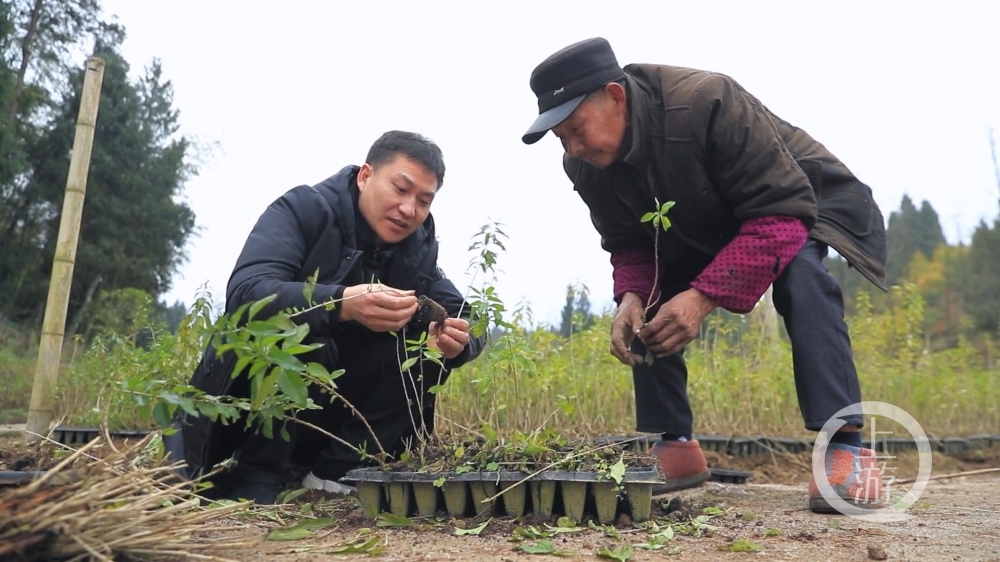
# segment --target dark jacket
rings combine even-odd
[[[602,237],[602,246],[610,252],[631,247],[652,245],[654,231],[650,223],[640,223],[639,217],[654,209],[654,199],[677,202],[669,215],[673,224],[660,239],[660,258],[669,264],[686,245],[715,256],[734,237],[743,221],[773,215],[799,217],[810,230],[810,236],[833,247],[867,278],[885,291],[886,242],[883,218],[868,186],[858,180],[837,158],[805,132],[778,118],[730,77],[709,72],[671,66],[633,65],[625,66],[630,118],[626,155],[605,169],[598,169],[584,161],[564,156],[564,167],[577,192],[590,208],[592,221]]]
[[[308,308],[303,292],[304,281],[319,270],[312,300],[318,303],[341,297],[345,287],[365,283],[360,266],[365,257],[357,242],[356,206],[358,166],[349,166],[316,186],[297,186],[272,203],[259,219],[248,238],[227,286],[226,313],[232,313],[240,306],[277,293],[277,298],[257,314],[263,319],[288,308]],[[382,282],[397,289],[415,291],[417,296],[426,295],[441,304],[451,316],[468,318],[470,308],[452,282],[447,279],[437,265],[438,245],[435,237],[433,217],[429,216],[418,230],[396,245]],[[183,448],[189,474],[195,475],[230,456],[242,437],[242,424],[225,427],[204,417],[182,416]],[[329,351],[341,332],[350,331],[353,338],[370,331],[356,322],[338,323],[339,307],[330,312],[321,307],[296,318],[310,325],[310,332],[304,343],[326,344],[305,361],[319,361],[332,370],[336,359]],[[190,384],[210,395],[227,395],[235,382],[232,373],[236,360],[231,351],[218,358],[210,346],[193,374]],[[473,338],[461,355],[444,363],[449,368],[456,368],[478,356],[483,346],[482,339]]]

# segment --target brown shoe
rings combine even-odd
[[[665,480],[664,484],[653,485],[653,495],[660,495],[674,491],[696,487],[708,480],[711,475],[704,455],[697,440],[683,441],[667,441],[661,440],[650,449],[650,454],[656,458]]]
[[[863,513],[885,506],[881,500],[884,495],[880,469],[877,463],[876,454],[873,450],[835,443],[830,443],[825,454],[825,475],[835,494],[847,504],[839,509],[833,506],[822,496],[817,485],[815,475],[810,479],[808,495],[809,508],[817,513],[833,513],[854,514]]]

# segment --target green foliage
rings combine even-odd
[[[11,423],[22,423],[26,420],[35,366],[37,335],[33,333],[22,333],[16,325],[7,323],[0,317],[0,386],[3,390],[0,394],[0,424]]]
[[[79,327],[100,287],[108,291],[129,287],[157,296],[169,289],[171,277],[184,258],[183,248],[194,227],[194,215],[180,197],[183,184],[193,172],[189,139],[177,134],[178,124],[170,83],[163,79],[159,62],[154,60],[139,80],[129,80],[129,65],[119,53],[125,30],[117,25],[99,23],[100,6],[93,0],[42,3],[34,37],[26,43],[36,2],[17,2],[0,13],[0,42],[7,56],[0,68],[0,109],[17,114],[16,127],[0,127],[0,221],[0,289],[6,296],[0,312],[19,322],[39,322],[45,299],[81,94],[84,71],[79,60],[69,61],[69,54],[94,45],[94,53],[105,60],[105,73],[95,134],[68,317],[70,336]],[[11,64],[19,70],[23,61],[31,71],[23,84]],[[10,16],[16,25],[4,25],[3,14]],[[6,111],[0,120],[10,121]]]
[[[927,201],[923,201],[920,210],[917,209],[908,195],[904,195],[899,210],[890,214],[886,233],[888,246],[887,275],[889,283],[897,283],[904,275],[907,267],[917,252],[921,253],[925,258],[930,258],[937,247],[946,242],[940,225],[937,213]]]
[[[187,382],[207,342],[207,333],[212,324],[212,304],[209,295],[201,295],[172,333],[152,321],[151,297],[131,289],[105,295],[95,313],[95,317],[108,319],[97,327],[98,333],[88,345],[79,338],[76,343],[84,348],[72,355],[70,365],[60,377],[56,401],[59,416],[65,416],[65,424],[93,427],[105,422],[112,429],[148,428],[166,424],[173,411],[170,405],[192,407],[186,395]],[[132,396],[121,389],[149,394]]]

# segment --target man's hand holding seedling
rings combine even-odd
[[[654,317],[637,331],[637,335],[646,346],[648,351],[661,358],[679,352],[692,341],[697,334],[704,319],[718,305],[707,296],[696,289],[692,288],[677,295],[661,306]]]
[[[431,322],[428,332],[428,346],[438,348],[445,359],[452,359],[458,356],[470,342],[469,329],[469,324],[466,320],[458,318],[446,318],[443,323]]]
[[[633,366],[642,362],[643,357],[631,352],[630,348],[633,340],[642,326],[642,319],[644,311],[643,299],[634,293],[628,292],[623,297],[612,324],[611,335],[611,353],[624,364]]]
[[[355,320],[375,332],[386,332],[399,330],[408,323],[417,310],[417,298],[412,290],[404,291],[380,284],[374,283],[353,286],[345,289],[343,295],[339,320],[344,321]]]

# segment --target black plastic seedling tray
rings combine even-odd
[[[627,469],[621,483],[625,500],[620,502],[616,483],[596,472],[546,471],[522,482],[529,474],[522,472],[419,473],[415,472],[387,472],[377,469],[359,469],[348,472],[344,480],[356,485],[362,509],[366,516],[373,517],[384,511],[403,516],[416,515],[423,516],[432,515],[442,506],[451,516],[458,517],[488,513],[517,517],[529,512],[548,517],[559,514],[581,521],[588,515],[594,515],[603,524],[613,523],[618,513],[628,510],[635,521],[644,521],[650,518],[653,485],[663,482],[657,470],[651,467]],[[488,502],[484,500],[505,489],[499,499]],[[441,478],[444,483],[439,487],[433,484]]]
[[[711,468],[710,470],[711,474],[710,481],[723,483],[740,484],[744,484],[752,476],[751,472],[736,470],[716,468]]]
[[[89,428],[67,427],[61,426],[54,429],[52,439],[57,442],[65,445],[82,444],[90,442],[103,434],[103,430],[99,428]],[[120,438],[140,438],[149,434],[150,430],[111,430],[109,433],[111,437]]]
[[[38,478],[46,473],[42,471],[0,471],[0,486],[9,485],[20,485],[26,483],[31,480]]]

